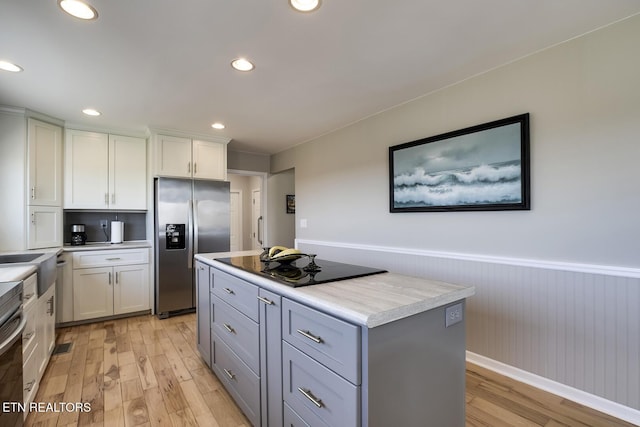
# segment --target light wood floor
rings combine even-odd
[[[195,315],[189,314],[159,321],[155,316],[145,316],[101,322],[57,330],[57,343],[73,342],[71,350],[67,353],[52,356],[34,402],[47,403],[65,403],[88,402],[91,406],[91,412],[32,412],[27,419],[26,426],[168,426],[245,427],[251,426],[216,378],[201,360],[196,349],[195,328]],[[596,427],[633,426],[468,363],[467,369],[466,418],[468,427],[483,426],[497,427],[506,426],[591,426]]]

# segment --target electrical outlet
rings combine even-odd
[[[461,302],[454,305],[450,306],[445,309],[445,316],[446,314],[445,323],[445,327],[448,327],[460,322],[463,320],[463,303]]]
[[[107,227],[107,220],[100,220],[100,225],[102,229],[106,229]]]

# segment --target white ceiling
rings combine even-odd
[[[97,21],[85,22],[65,15],[54,0],[0,0],[0,58],[20,64],[25,72],[16,74],[0,71],[0,104],[25,107],[75,124],[140,132],[152,127],[231,138],[232,149],[264,153],[276,153],[409,100],[610,23],[640,12],[640,0],[325,0],[319,10],[311,14],[295,13],[284,0],[89,0],[99,13]],[[244,55],[257,65],[252,73],[239,73],[230,68],[230,60]],[[80,112],[90,106],[104,113],[98,118],[88,118]],[[227,127],[219,132],[209,126],[215,121],[223,121]]]

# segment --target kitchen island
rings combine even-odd
[[[229,262],[229,258],[243,257],[243,262],[261,263],[257,257],[258,251],[239,252],[196,255],[197,271],[198,349],[254,426],[376,426],[403,425],[463,426],[465,421],[465,336],[464,311],[465,299],[474,293],[475,288],[389,273],[384,273],[303,287],[293,287],[263,274],[256,274]],[[322,260],[315,260],[322,269]]]

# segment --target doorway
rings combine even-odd
[[[266,234],[266,216],[265,212],[266,204],[265,198],[266,194],[266,173],[246,171],[228,170],[228,179],[230,183],[231,197],[230,206],[231,216],[230,220],[231,226],[231,251],[238,251],[260,249]]]

